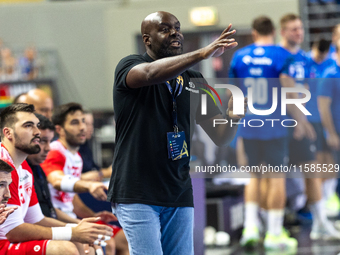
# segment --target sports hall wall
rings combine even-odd
[[[51,49],[56,51],[58,66],[58,84],[57,89],[60,104],[75,100],[93,110],[112,110],[112,88],[114,68],[120,59],[129,54],[137,52],[135,39],[140,30],[140,23],[146,15],[158,10],[162,10],[174,13],[181,22],[182,32],[191,32],[211,29],[213,28],[195,28],[189,21],[188,14],[191,7],[208,6],[214,6],[218,9],[219,19],[219,25],[213,29],[223,29],[231,22],[235,28],[249,28],[254,17],[265,14],[272,18],[277,26],[280,16],[288,12],[299,13],[299,0],[212,0],[208,1],[198,0],[133,0],[117,1],[96,1],[54,2],[50,1],[38,3],[12,4],[0,4],[0,37],[8,47],[18,48],[33,44],[39,49]]]

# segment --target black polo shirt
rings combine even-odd
[[[126,77],[131,68],[141,63],[154,61],[146,53],[142,55],[131,55],[121,60],[116,68],[113,96],[116,126],[116,143],[113,164],[113,170],[109,187],[108,200],[115,203],[138,203],[171,207],[193,207],[193,194],[191,180],[189,173],[189,157],[173,161],[168,158],[167,143],[167,132],[173,132],[172,105],[172,97],[165,83],[134,89],[130,89],[126,84]],[[201,93],[206,93],[199,89],[200,84],[196,84],[195,90],[189,86],[190,78],[203,78],[200,73],[192,70],[188,70],[181,74],[183,78],[183,91],[177,98],[178,126],[180,131],[184,131],[189,151],[190,153],[190,139],[194,129],[189,123],[199,122],[213,117],[220,113],[220,112],[208,95],[207,115],[200,115],[201,108],[200,103]],[[176,79],[169,81],[172,86],[176,84]]]

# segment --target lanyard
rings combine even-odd
[[[44,178],[41,172],[42,171],[39,167],[35,166],[34,169],[37,173],[39,176],[38,181],[37,183],[39,184],[41,192],[43,196],[49,207],[51,213],[51,217],[55,219],[57,219],[56,211],[55,210],[52,204],[51,199],[47,194],[46,190],[45,189],[44,182],[45,184]]]
[[[181,94],[183,87],[183,79],[181,75],[178,75],[176,79],[176,84],[175,91],[173,91],[172,87],[169,81],[166,81],[166,84],[170,93],[172,97],[173,103],[172,118],[173,116],[173,125],[174,131],[177,135],[178,131],[177,113],[177,109],[176,98]]]

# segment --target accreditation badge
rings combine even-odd
[[[167,144],[168,150],[168,158],[171,158],[173,161],[176,160],[184,158],[189,157],[188,148],[186,141],[184,130],[180,132],[168,132],[167,135],[168,146]]]

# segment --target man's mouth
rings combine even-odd
[[[39,144],[40,143],[40,139],[41,138],[37,137],[33,139],[32,138],[32,142],[35,144]]]
[[[181,42],[179,41],[172,41],[170,44],[170,46],[178,48],[181,47]]]
[[[86,138],[86,134],[79,134],[78,136],[81,138]]]

